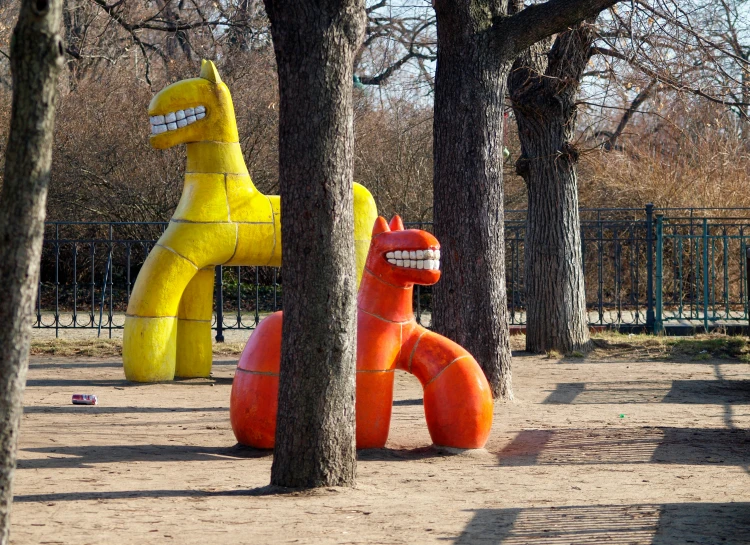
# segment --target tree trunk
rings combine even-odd
[[[436,1],[438,45],[434,115],[434,216],[435,234],[441,245],[442,280],[433,287],[434,301],[433,326],[436,331],[466,348],[480,364],[496,397],[512,399],[511,361],[506,290],[502,170],[503,104],[507,75],[512,64],[493,48],[487,32],[480,32],[492,25],[492,16],[497,15],[500,2],[485,2],[497,5],[495,10],[472,10],[468,2]]]
[[[436,330],[467,348],[481,365],[496,397],[511,399],[511,356],[508,338],[508,318],[505,282],[502,168],[503,104],[507,76],[515,58],[533,44],[614,4],[617,0],[551,0],[525,8],[519,0],[510,1],[510,14],[507,0],[432,0],[436,13],[438,50],[435,89],[434,142],[434,213],[435,231],[443,249],[443,273],[441,281],[434,288],[435,307],[432,321]]]
[[[284,312],[276,445],[271,478],[272,484],[289,487],[349,486],[354,483],[356,468],[355,432],[356,282],[353,234],[353,118],[352,101],[353,57],[363,37],[366,18],[364,0],[306,1],[265,0],[277,59],[280,94],[279,153],[284,275]]]
[[[540,354],[553,349],[565,353],[589,350],[591,345],[589,336],[583,273],[576,171],[577,152],[572,142],[576,125],[576,96],[594,37],[591,24],[584,23],[558,36],[551,50],[537,44],[518,57],[509,78],[509,90],[518,128],[522,154],[516,165],[517,171],[525,180],[528,191],[528,207],[525,244],[525,288],[527,308],[526,350]]]
[[[23,0],[11,44],[11,67],[13,79],[13,98],[9,137],[6,151],[4,177],[0,202],[0,282],[4,294],[0,301],[0,469],[0,545],[8,542],[12,484],[28,357],[31,323],[38,279],[41,248],[43,238],[46,198],[50,172],[57,79],[62,66],[63,45],[59,33],[62,11],[61,0]]]

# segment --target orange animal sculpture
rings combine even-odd
[[[404,230],[402,220],[396,215],[389,225],[383,217],[377,217],[358,295],[356,398],[356,448],[382,448],[387,441],[392,410],[394,375],[397,369],[409,372],[418,378],[424,388],[424,409],[429,433],[435,445],[458,448],[482,448],[490,433],[493,411],[491,391],[483,372],[471,354],[454,342],[417,324],[412,309],[413,285],[433,285],[440,277],[439,265],[440,253],[438,239],[423,230]],[[275,438],[278,387],[281,347],[282,313],[278,312],[264,319],[251,336],[240,358],[233,382],[230,405],[230,417],[233,430],[239,443],[258,448],[273,448]]]

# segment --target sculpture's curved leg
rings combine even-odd
[[[388,438],[392,411],[395,368],[394,363],[399,353],[401,341],[401,324],[387,321],[380,317],[359,311],[357,326],[357,357],[355,414],[356,418],[356,444],[358,449],[373,448],[383,448]],[[371,292],[375,297],[381,294]]]
[[[211,223],[207,224],[172,222],[148,256],[139,274],[128,306],[123,343],[123,359],[126,379],[139,382],[154,382],[172,380],[175,374],[177,351],[176,347],[178,313],[183,294],[188,285],[199,270],[209,265],[225,262],[233,254],[236,244],[236,226],[229,223]]]
[[[404,346],[403,354],[408,355],[402,365],[419,379],[424,389],[424,407],[428,430],[435,445],[458,448],[482,448],[486,442],[492,425],[493,405],[490,387],[478,363],[464,348],[450,340],[430,331],[423,330],[420,336]]]
[[[176,364],[175,376],[186,378],[210,376],[212,364],[212,350],[211,327],[213,312],[214,267],[210,266],[197,272],[188,285],[181,299],[178,312]]]
[[[194,264],[164,247],[156,246],[148,256],[139,274],[132,293],[125,322],[123,344],[123,359],[125,374],[128,380],[139,382],[156,382],[174,379],[176,359],[177,313],[181,297],[185,288],[198,270]]]
[[[241,444],[258,448],[270,449],[274,447],[278,401],[278,389],[281,352],[282,314],[280,310],[262,320],[252,334],[239,360],[232,386],[230,402],[230,421],[237,441]]]

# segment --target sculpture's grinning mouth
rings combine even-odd
[[[184,110],[180,110],[163,115],[150,116],[151,131],[151,135],[157,135],[168,131],[177,130],[204,118],[206,114],[206,108],[201,105],[194,108],[188,108]]]
[[[386,258],[389,263],[400,267],[424,270],[439,270],[440,266],[440,250],[426,249],[421,250],[401,250],[391,251],[386,253]]]

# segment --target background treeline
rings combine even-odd
[[[274,55],[262,2],[255,0],[126,0],[65,0],[66,68],[63,74],[48,206],[48,220],[87,221],[168,221],[180,197],[184,165],[183,149],[159,151],[149,148],[147,106],[153,94],[171,82],[197,75],[200,58],[216,59],[221,74],[233,93],[242,148],[254,182],[264,192],[277,193],[277,144],[278,98]],[[750,207],[750,158],[746,128],[749,39],[741,23],[749,18],[746,2],[681,2],[688,19],[678,11],[666,13],[668,3],[655,0],[611,11],[597,20],[598,39],[582,86],[576,147],[580,154],[579,183],[581,207],[641,207],[649,201],[659,206]],[[383,214],[399,213],[409,221],[430,221],[432,213],[432,83],[435,53],[434,15],[428,2],[369,2],[368,37],[357,60],[355,88],[355,179],[371,189]],[[10,109],[9,41],[19,2],[0,3],[0,158],[4,153]],[[524,181],[514,173],[520,151],[512,113],[506,119],[509,158],[505,162],[506,209],[526,208]]]

